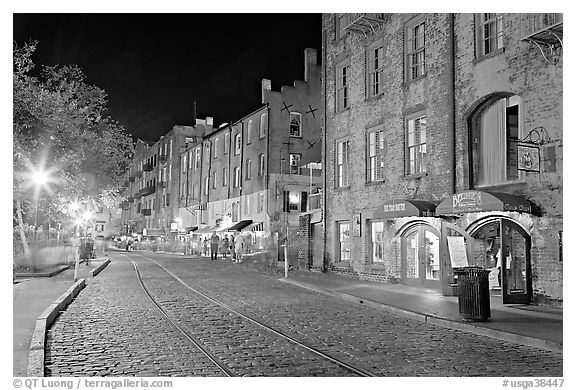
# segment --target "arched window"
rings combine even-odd
[[[472,174],[475,186],[484,186],[501,184],[522,179],[522,173],[518,171],[517,150],[517,143],[523,139],[523,133],[521,115],[521,99],[517,96],[510,96],[492,100],[481,106],[472,116],[471,124]]]

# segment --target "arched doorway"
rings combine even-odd
[[[473,259],[472,263],[491,270],[489,277],[489,284],[492,295],[501,295],[503,303],[530,303],[532,295],[531,264],[530,258],[531,239],[529,234],[517,223],[507,218],[495,217],[476,222],[469,233],[474,238]]]
[[[404,231],[401,237],[402,259],[402,282],[406,284],[434,288],[439,288],[441,285],[441,269],[440,246],[440,232],[431,226],[426,224],[419,223],[410,227]]]

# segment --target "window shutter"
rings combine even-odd
[[[307,192],[303,191],[302,193],[301,191],[301,212],[306,212],[307,210]]]

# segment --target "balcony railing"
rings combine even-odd
[[[151,163],[147,163],[143,165],[143,171],[148,172],[153,170],[153,165]]]
[[[139,191],[139,195],[142,196],[146,196],[154,193],[155,191],[155,185],[151,185],[146,187],[145,187]]]
[[[366,36],[370,33],[374,33],[384,24],[385,20],[389,14],[383,13],[353,13],[349,15],[348,20],[351,22],[344,29],[348,31],[354,33],[360,33]]]
[[[308,211],[316,210],[318,209],[322,209],[322,193],[321,192],[314,194],[310,194],[308,197]]]
[[[550,63],[552,60],[555,64],[559,59],[563,46],[563,14],[559,13],[535,13],[533,14],[522,14],[521,24],[522,40],[530,43],[536,46],[540,51],[546,62]]]

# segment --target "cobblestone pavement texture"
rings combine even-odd
[[[148,259],[157,261],[192,287],[235,309],[330,355],[380,376],[539,376],[562,376],[563,355],[481,337],[424,323],[412,319],[354,304],[277,281],[278,274],[257,271],[244,265],[222,260],[194,259],[141,252],[127,255],[138,263],[145,284],[167,311],[237,375],[260,376],[341,376],[353,374],[320,357],[284,340],[199,296],[185,287]],[[48,376],[118,375],[129,376],[222,376],[219,370],[170,324],[150,301],[141,288],[132,265],[126,255],[112,255],[112,263],[80,293],[76,300],[59,317],[48,332],[46,355],[46,372]]]

